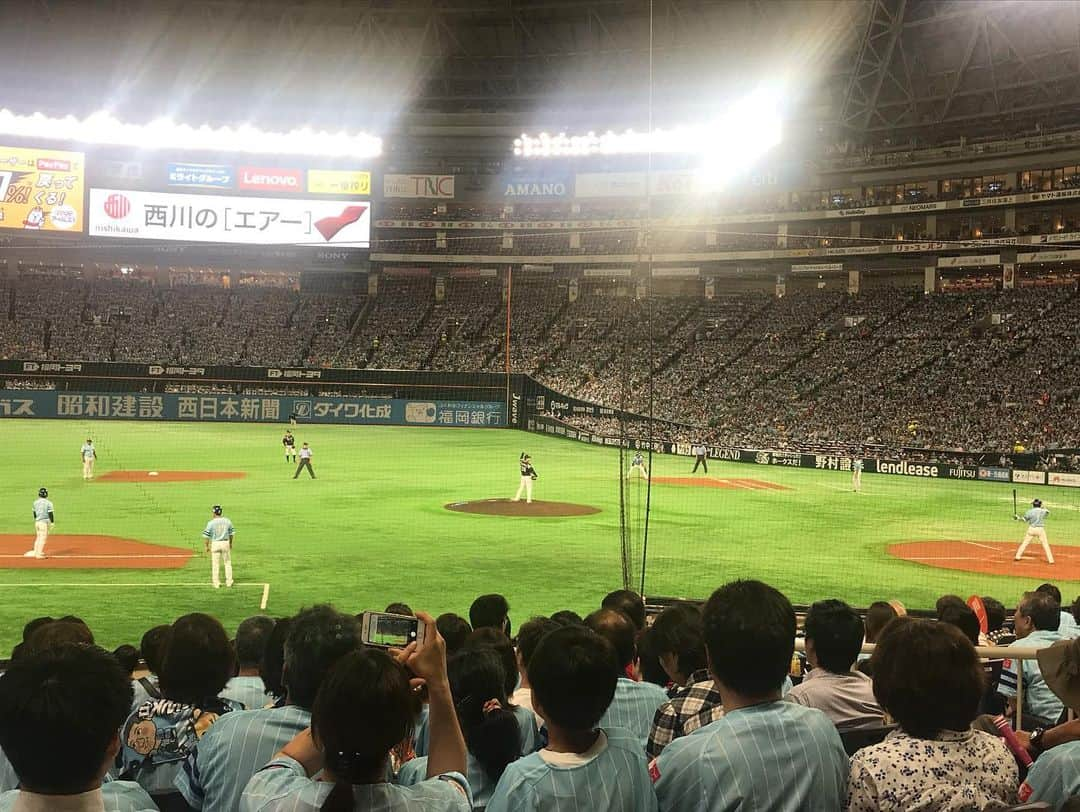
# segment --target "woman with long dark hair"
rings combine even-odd
[[[472,791],[474,811],[485,808],[493,790],[508,765],[521,756],[519,720],[506,695],[504,668],[499,654],[490,648],[459,653],[448,662],[449,681],[459,723],[462,728],[468,752],[467,776]],[[403,765],[398,781],[402,786],[412,786],[424,780],[428,772],[428,757],[419,757]]]
[[[466,749],[454,708],[447,675],[444,643],[430,615],[416,613],[426,627],[423,645],[413,643],[395,655],[367,647],[342,656],[320,689],[313,708],[311,728],[300,733],[262,770],[250,779],[241,799],[241,812],[348,812],[371,809],[470,812],[471,797],[466,777]],[[430,715],[430,751],[426,780],[409,788],[386,783],[390,749],[411,736],[420,712],[420,688],[426,688]]]

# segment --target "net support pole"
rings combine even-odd
[[[504,368],[505,376],[505,411],[507,424],[509,424],[511,409],[511,316],[512,290],[512,265],[507,264],[506,273],[506,315]]]

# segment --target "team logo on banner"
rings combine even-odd
[[[0,146],[0,228],[40,231],[81,231],[83,227],[83,197],[85,166],[85,155],[81,153],[41,149],[8,147]]]

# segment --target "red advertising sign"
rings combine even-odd
[[[273,168],[242,166],[238,170],[237,185],[239,189],[260,191],[281,192],[300,192],[304,190],[303,177],[303,170],[295,169]]]

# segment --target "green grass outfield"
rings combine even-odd
[[[268,614],[282,615],[321,600],[353,612],[401,601],[432,612],[455,611],[464,614],[475,595],[498,590],[509,596],[514,621],[564,608],[587,612],[606,591],[620,586],[618,452],[515,431],[421,428],[299,426],[296,438],[312,443],[318,480],[293,480],[279,448],[283,426],[8,420],[0,421],[0,533],[32,533],[30,506],[40,485],[48,486],[58,514],[57,532],[107,534],[177,546],[197,546],[212,503],[221,503],[237,528],[234,561],[238,583],[270,585]],[[911,606],[928,606],[945,592],[992,594],[1011,604],[1030,583],[1015,577],[970,575],[890,559],[884,549],[896,540],[949,539],[1019,540],[1023,527],[1012,520],[1011,485],[864,475],[864,494],[852,494],[845,473],[714,463],[710,475],[768,480],[791,490],[742,490],[654,485],[652,495],[647,593],[701,597],[730,578],[752,576],[774,583],[798,603],[836,595],[862,606],[875,599],[898,597]],[[83,616],[107,647],[134,641],[149,626],[197,609],[217,615],[230,627],[258,610],[261,586],[211,590],[208,558],[199,554],[182,570],[0,570],[0,652],[9,650],[27,619],[42,614]],[[528,449],[540,474],[535,498],[593,504],[603,512],[578,518],[536,519],[467,515],[443,509],[448,502],[513,495],[518,483],[517,455]],[[114,469],[246,471],[245,480],[142,484],[82,482],[77,450],[88,433],[99,447],[98,475]],[[1040,494],[1055,511],[1047,528],[1054,548],[1080,543],[1080,491],[1018,486],[1022,500]],[[640,547],[645,486],[632,482],[627,491],[629,526]],[[656,457],[654,475],[687,475],[693,463],[684,458]]]

